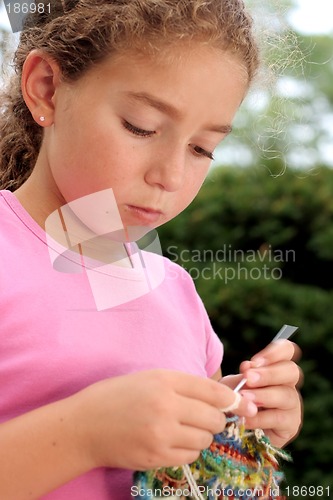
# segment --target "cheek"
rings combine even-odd
[[[177,193],[177,200],[174,205],[175,209],[177,212],[174,216],[184,210],[196,197],[201,188],[204,181],[207,175],[208,167],[203,169],[199,169],[190,175],[185,181],[183,189]]]
[[[184,189],[187,189],[188,195],[191,201],[196,197],[202,186],[207,176],[209,169],[209,164],[207,167],[199,168],[196,170],[192,171],[192,175],[189,177],[187,187]]]

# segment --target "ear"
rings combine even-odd
[[[61,72],[59,66],[49,55],[40,50],[33,50],[28,55],[23,66],[21,85],[23,97],[35,121],[42,126],[49,126],[53,123],[55,107],[54,106],[54,98],[56,90],[60,83],[61,79]]]

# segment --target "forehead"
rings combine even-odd
[[[247,67],[241,56],[229,50],[223,50],[206,41],[186,39],[168,42],[162,41],[159,45],[155,43],[151,45],[147,42],[143,43],[136,42],[131,48],[125,48],[113,51],[99,63],[93,65],[83,76],[97,68],[102,67],[103,70],[109,65],[120,65],[126,63],[127,60],[131,60],[135,64],[144,69],[148,64],[157,68],[169,68],[178,66],[182,67],[188,60],[197,58],[197,63],[201,60],[208,63],[209,59],[215,58],[216,67],[223,63],[226,57],[230,60],[234,60],[242,70],[242,78],[248,81],[249,77]]]
[[[235,110],[243,99],[248,87],[248,75],[245,67],[236,55],[202,44],[171,46],[155,55],[148,54],[144,51],[128,51],[110,56],[87,73],[81,84],[86,80],[91,93],[111,92],[121,99],[127,97],[129,101],[149,105],[146,95],[151,95],[161,102],[172,105],[175,110],[173,114],[175,119],[183,114],[189,114],[190,108],[206,112],[208,108],[214,118],[214,107],[217,113],[223,108],[226,118],[231,119]],[[165,112],[166,106],[161,105],[160,110]]]
[[[246,86],[248,85],[249,77],[247,69],[240,56],[229,51],[223,51],[210,45],[207,43],[195,41],[184,41],[176,44],[162,45],[158,48],[144,47],[140,49],[122,51],[111,55],[102,61],[102,63],[93,67],[92,72],[95,68],[106,76],[119,75],[120,71],[132,71],[135,69],[143,74],[148,74],[150,79],[161,75],[172,74],[185,75],[186,72],[193,77],[196,72],[203,74],[208,72],[210,75],[210,80],[214,79],[218,79],[221,73],[228,71],[229,67],[237,68],[237,72],[233,73],[234,78]]]

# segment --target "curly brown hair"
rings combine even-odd
[[[77,80],[94,65],[113,54],[128,50],[153,53],[163,53],[163,48],[171,47],[181,41],[196,40],[235,54],[240,58],[247,70],[250,84],[259,66],[259,50],[253,33],[252,18],[247,12],[242,0],[64,0],[57,0],[53,5],[52,13],[48,16],[44,13],[32,15],[27,18],[14,59],[15,74],[1,98],[0,129],[0,188],[15,190],[28,178],[36,162],[43,136],[43,129],[34,120],[23,99],[21,88],[21,78],[23,65],[28,53],[34,49],[41,49],[56,61],[61,69],[64,81],[71,82]]]

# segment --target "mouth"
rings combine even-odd
[[[162,211],[158,210],[148,207],[142,207],[130,205],[126,205],[127,210],[130,215],[134,218],[145,224],[151,224],[157,222],[162,215],[163,213]]]

